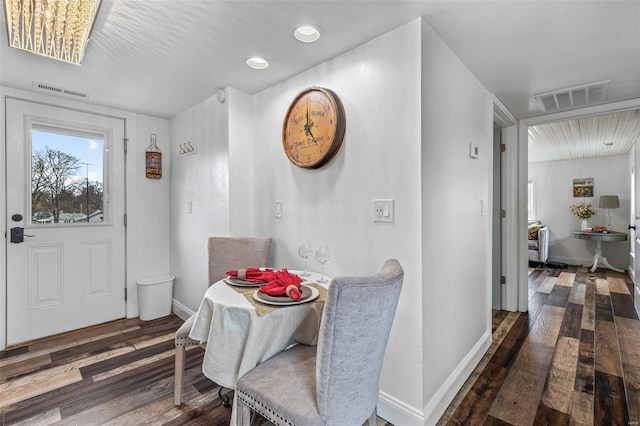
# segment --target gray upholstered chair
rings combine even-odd
[[[537,220],[530,220],[528,226],[528,260],[535,263],[546,264],[548,260],[549,256],[550,229]]]
[[[238,380],[236,388],[237,401],[236,414],[237,426],[248,425],[251,409],[276,425],[298,425],[302,426],[325,425],[361,425],[368,419],[369,425],[376,425],[379,381],[385,351],[403,281],[403,269],[397,260],[391,259],[386,261],[380,273],[365,277],[342,277],[333,279],[329,287],[320,328],[318,346],[296,345],[274,356],[247,373]]]
[[[248,237],[244,238],[226,237],[210,237],[208,241],[208,283],[211,285],[227,276],[225,272],[249,267],[268,266],[272,237],[262,238]],[[195,318],[195,313],[184,322],[182,326],[177,330],[175,340],[175,368],[174,401],[175,405],[181,405],[183,394],[183,377],[185,361],[185,351],[187,346],[200,345],[198,341],[188,338]]]

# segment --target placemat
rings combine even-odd
[[[255,309],[258,317],[264,316],[278,309],[285,308],[291,306],[295,306],[297,305],[281,306],[265,304],[256,301],[253,297],[253,292],[258,289],[255,287],[239,287],[230,285],[233,289],[244,296]],[[324,303],[326,299],[327,289],[319,284],[311,282],[305,282],[304,285],[316,288],[320,294],[315,300],[306,303],[315,303],[320,302]]]

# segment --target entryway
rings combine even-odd
[[[7,181],[6,230],[13,230],[7,240],[7,344],[11,345],[125,317],[125,181],[124,120],[117,118],[13,98],[6,98],[6,165]]]

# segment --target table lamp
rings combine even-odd
[[[619,208],[619,200],[617,195],[605,195],[600,197],[599,202],[599,208],[607,210],[608,215],[608,219],[607,230],[611,230],[611,224],[610,213],[611,209],[615,209]]]

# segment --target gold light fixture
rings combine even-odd
[[[12,47],[77,65],[81,64],[88,41],[100,4],[102,0],[4,0],[5,12],[8,34],[9,45]]]

